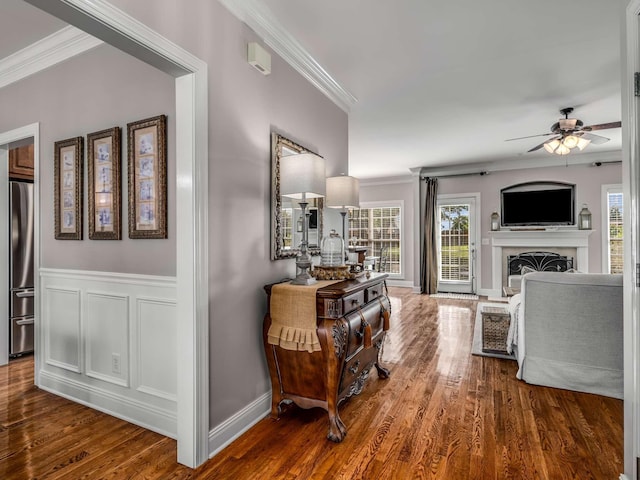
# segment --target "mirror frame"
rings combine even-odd
[[[271,134],[271,227],[271,259],[275,260],[295,258],[299,252],[299,248],[293,248],[289,250],[284,250],[282,244],[282,202],[280,192],[280,159],[282,156],[283,146],[298,153],[317,153],[310,150],[277,133],[273,132]],[[323,237],[323,216],[324,198],[317,198],[318,224],[318,245],[308,246],[308,255],[320,255],[320,242]]]

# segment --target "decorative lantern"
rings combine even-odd
[[[582,209],[579,213],[578,220],[578,228],[581,230],[592,230],[592,214],[588,209],[586,204],[582,204]]]
[[[500,218],[499,214],[495,211],[491,214],[491,229],[492,231],[496,231],[500,230]]]

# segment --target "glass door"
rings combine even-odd
[[[438,269],[439,275],[438,290],[442,292],[475,293],[475,258],[476,254],[475,223],[476,197],[459,197],[455,198],[438,198],[438,230],[439,234],[438,251]]]

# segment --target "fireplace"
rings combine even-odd
[[[544,252],[534,251],[536,252],[525,252],[520,254],[508,256],[506,266],[508,275],[518,275],[522,274],[522,269],[526,267],[536,271],[546,271],[563,272],[573,268],[573,258],[553,252],[542,251]]]
[[[492,248],[492,295],[502,296],[502,287],[507,284],[506,280],[508,275],[508,262],[507,257],[528,252],[537,252],[541,251],[550,252],[573,259],[572,267],[583,272],[588,272],[588,238],[593,230],[563,229],[559,228],[547,230],[503,230],[490,232]]]

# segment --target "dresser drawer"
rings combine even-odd
[[[358,310],[352,312],[345,316],[349,326],[348,343],[346,356],[348,358],[364,345],[364,341],[365,331],[363,327],[363,318],[371,327],[372,340],[382,329],[381,311],[379,302],[375,301]]]
[[[346,296],[342,298],[343,308],[343,313],[346,314],[355,310],[365,304],[365,293],[363,290]]]
[[[361,350],[346,362],[344,368],[341,378],[339,391],[343,394],[345,389],[351,389],[351,392],[346,392],[346,396],[348,396],[359,393],[363,385],[364,377],[359,384],[356,382],[357,379],[362,376],[364,371],[369,371],[377,360],[378,351],[375,347]]]
[[[367,303],[372,301],[372,300],[376,299],[384,294],[383,289],[384,287],[382,283],[373,286],[366,289],[366,299]]]

